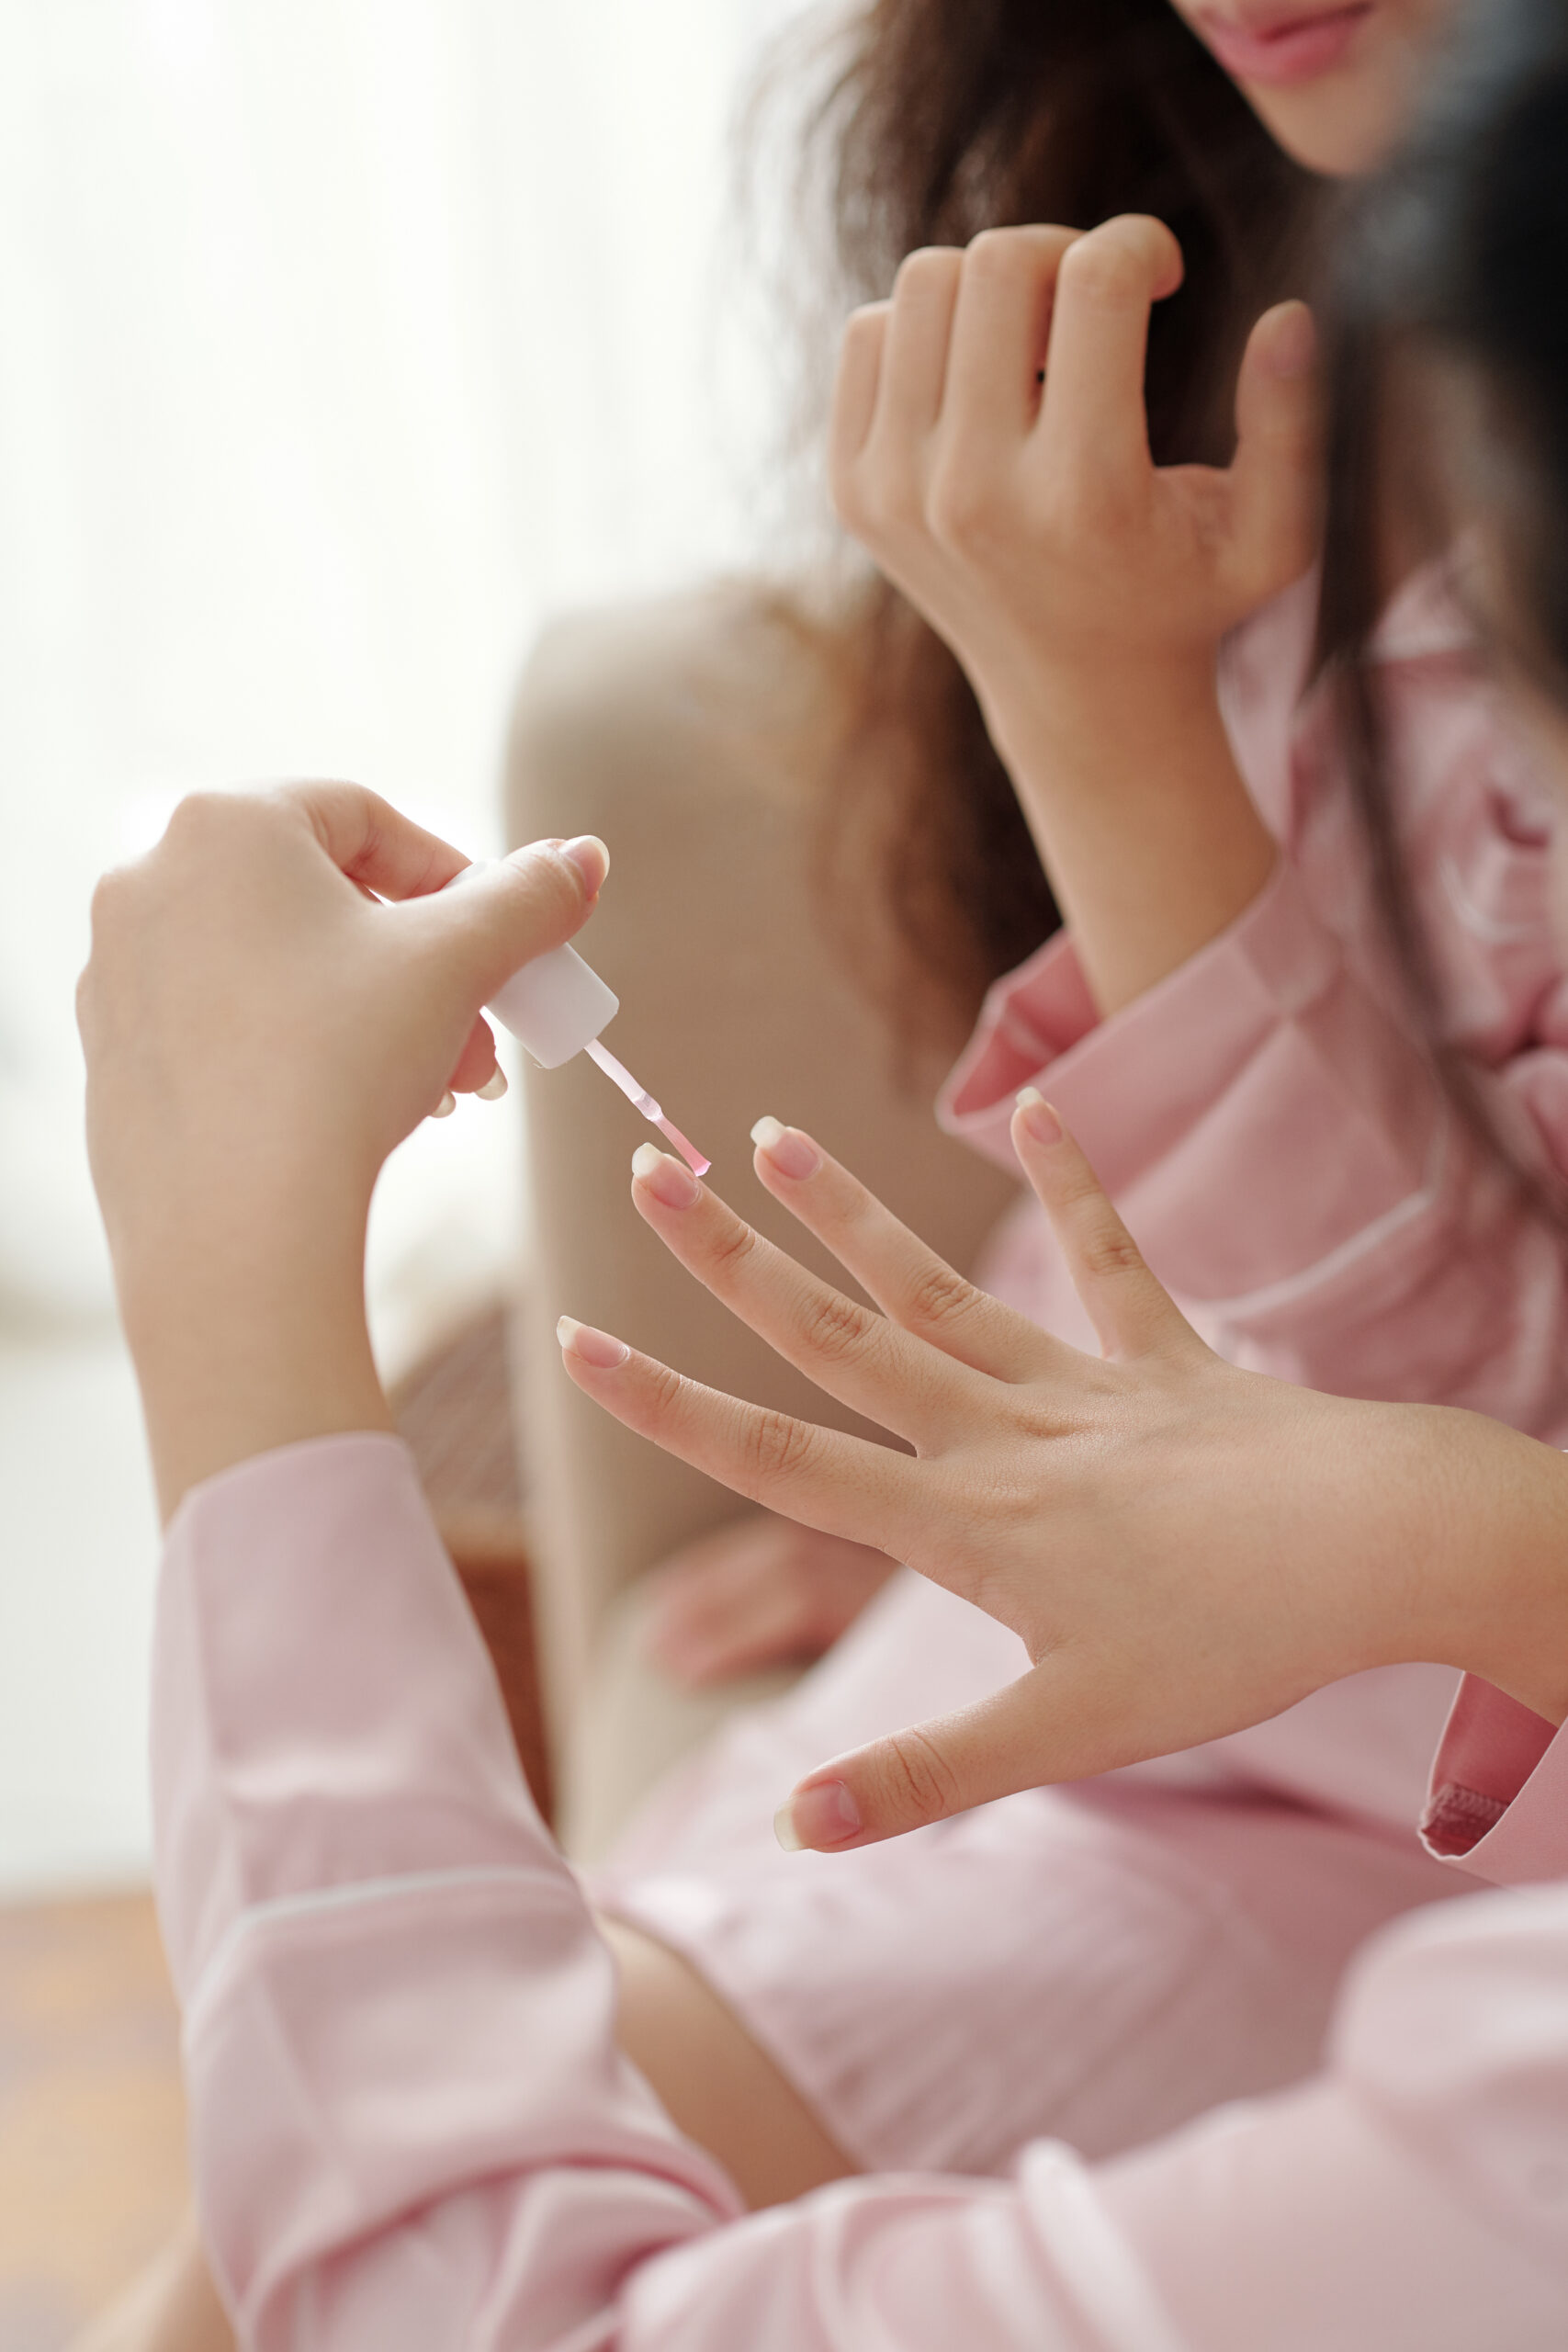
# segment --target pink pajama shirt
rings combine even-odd
[[[614,2042],[614,1966],[522,1783],[493,1674],[400,1442],[373,1433],[326,1439],[255,1458],[189,1494],[169,1531],[156,1641],[154,1784],[159,1902],[182,2007],[197,2193],[216,2277],[252,2352],[1558,2352],[1568,2336],[1568,1739],[1479,1684],[1466,1683],[1434,1770],[1429,1838],[1445,1861],[1516,1887],[1431,1906],[1374,1939],[1341,1995],[1322,2073],[1289,2093],[1229,2107],[1152,2145],[1096,2166],[1057,2141],[1029,2145],[1003,2181],[921,2175],[858,2178],[749,2219],[723,2172],[676,2132]],[[967,2022],[981,2064],[1006,2067],[1010,2034],[975,1998]]]
[[[770,1835],[772,1811],[800,1774],[869,1736],[974,1701],[1024,1669],[1023,1647],[1004,1629],[906,1574],[785,1701],[732,1722],[653,1799],[591,1883],[598,1903],[686,1955],[863,2167],[1005,2172],[1024,2142],[1052,2134],[1108,2158],[1222,2102],[1298,2081],[1319,2064],[1345,1966],[1382,1923],[1452,1890],[1410,1834],[1456,1678],[1438,1667],[1407,1667],[1340,1684],[1258,1729],[1088,1788],[1028,1792],[891,1845],[841,1857],[784,1857]],[[996,986],[940,1105],[946,1125],[1010,1167],[1008,1125],[1016,1089],[1038,1083],[1077,1132],[1151,1261],[1200,1330],[1229,1360],[1331,1392],[1472,1406],[1556,1444],[1568,1443],[1568,1257],[1466,1136],[1433,1083],[1383,960],[1336,738],[1321,696],[1303,693],[1315,604],[1309,580],[1256,617],[1224,650],[1221,696],[1244,775],[1282,853],[1271,884],[1228,932],[1112,1018],[1099,1021],[1067,934]],[[1387,614],[1378,645],[1404,834],[1452,1018],[1525,1148],[1568,1170],[1568,995],[1548,896],[1551,812],[1478,674],[1436,571],[1415,579]],[[1096,1349],[1041,1210],[1027,1197],[996,1234],[978,1278],[1041,1326]]]

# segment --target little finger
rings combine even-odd
[[[1032,1184],[1050,1217],[1075,1286],[1108,1358],[1125,1360],[1173,1349],[1208,1351],[1147,1267],[1126,1227],[1077,1146],[1035,1088],[1026,1088],[1020,1095],[1012,1124],[1013,1143]]]
[[[900,1555],[920,1514],[921,1466],[906,1454],[736,1399],[684,1377],[608,1335],[564,1316],[557,1327],[564,1364],[575,1385],[628,1428],[748,1498],[811,1527]]]

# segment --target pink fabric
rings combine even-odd
[[[593,1883],[599,1902],[687,1955],[862,2163],[1004,2169],[1023,2140],[1052,2132],[1109,2154],[1228,2098],[1269,2090],[1315,2065],[1341,1969],[1373,1925],[1430,1896],[1411,1830],[1457,1677],[1438,1667],[1405,1667],[1337,1684],[1265,1725],[1125,1776],[1089,1811],[1082,1792],[1039,1792],[946,1825],[941,1837],[804,1870],[772,1841],[771,1812],[798,1774],[867,1736],[976,1699],[1022,1669],[1019,1644],[908,1577],[787,1702],[725,1731],[637,1822]],[[1213,1345],[1235,1361],[1330,1391],[1470,1404],[1554,1442],[1568,1442],[1568,1295],[1564,1254],[1460,1133],[1430,1081],[1382,963],[1337,747],[1320,701],[1301,699],[1314,614],[1310,580],[1262,613],[1226,647],[1221,679],[1229,729],[1256,801],[1282,846],[1274,881],[1229,933],[1110,1021],[1098,1022],[1069,938],[1056,940],[998,989],[943,1097],[949,1125],[1011,1166],[1007,1124],[1017,1086],[1037,1080],[1075,1125],[1154,1263]],[[1568,1168],[1568,1007],[1548,902],[1548,815],[1477,676],[1439,572],[1413,582],[1383,623],[1382,673],[1411,855],[1461,1034],[1547,1155]],[[1045,1328],[1097,1349],[1040,1209],[1029,1198],[1002,1225],[978,1278]],[[951,2060],[975,2007],[1043,2019],[1036,2048],[955,2115]],[[1165,1808],[1128,1812],[1160,1788]]]
[[[1367,1793],[1343,1780],[1348,1806],[1404,1797],[1398,1832],[1297,1804],[1205,1756],[1079,1787],[1032,1789],[900,1839],[844,1855],[784,1855],[772,1834],[772,1811],[795,1781],[842,1747],[988,1694],[1028,1663],[1016,1636],[962,1600],[909,1575],[898,1577],[821,1665],[779,1704],[741,1713],[659,1791],[588,1884],[598,1905],[686,1955],[863,2168],[1006,2174],[1027,2141],[1062,2136],[1087,2155],[1110,2156],[1172,2130],[1220,2101],[1276,2090],[1316,2069],[1343,1970],[1368,1935],[1408,1909],[1453,1894],[1451,1875],[1422,1854],[1411,1828],[1453,1675],[1437,1674],[1426,1741],[1406,1770],[1365,1736],[1348,1744],[1371,1763]],[[1336,1695],[1353,1733],[1383,1718],[1367,1693],[1342,1685]],[[1379,1678],[1400,1733],[1412,1736],[1404,1682]],[[1299,1711],[1303,1745],[1333,1747],[1334,1726]]]
[[[323,1440],[253,1460],[188,1496],[169,1533],[156,1641],[154,1781],[159,1895],[184,2020],[197,2191],[217,2278],[254,2352],[1559,2352],[1568,2299],[1568,1883],[1435,1906],[1378,1939],[1353,1973],[1323,2077],[1302,2090],[1225,2112],[1110,2165],[1089,2166],[1060,2143],[1031,2146],[1008,2183],[909,2177],[858,2179],[750,2220],[714,2164],[681,2138],[613,2043],[614,1973],[572,1878],[540,1826],[511,1753],[498,1690],[400,1445],[367,1434]],[[1474,1726],[1465,1770],[1489,1779],[1484,1723]]]
[[[1469,1405],[1553,1442],[1568,1442],[1568,1262],[1557,1240],[1529,1216],[1441,1102],[1397,1007],[1371,911],[1336,739],[1319,696],[1292,715],[1311,639],[1313,582],[1293,590],[1231,641],[1222,673],[1228,727],[1256,802],[1284,849],[1273,882],[1227,933],[1108,1022],[1098,1022],[1069,937],[1060,936],[997,988],[939,1106],[945,1125],[1010,1168],[1008,1120],[1018,1087],[1040,1084],[1076,1132],[1160,1275],[1209,1340],[1227,1358],[1327,1391]],[[1400,776],[1407,851],[1451,1007],[1451,1028],[1484,1068],[1502,1112],[1549,1161],[1568,1169],[1568,996],[1548,900],[1551,811],[1477,677],[1436,574],[1407,587],[1382,630],[1383,695]],[[990,1284],[1049,1326],[1089,1337],[1041,1211],[1022,1204],[990,1265]]]

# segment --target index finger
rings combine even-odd
[[[1179,286],[1182,271],[1180,250],[1169,229],[1153,217],[1130,215],[1112,220],[1077,241],[1062,257],[1057,276],[1046,364],[1045,389],[1038,427],[1076,471],[1103,476],[1150,462],[1144,382],[1150,306]]]
[[[310,781],[278,786],[272,797],[291,808],[310,826],[326,854],[347,878],[386,899],[405,899],[437,891],[471,863],[468,854],[416,824],[368,788],[342,781]]]

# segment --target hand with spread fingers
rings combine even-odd
[[[836,1256],[875,1306],[843,1296],[761,1238],[676,1161],[645,1145],[633,1162],[638,1211],[690,1272],[793,1364],[903,1442],[886,1447],[731,1399],[567,1318],[560,1329],[565,1363],[574,1383],[628,1426],[756,1502],[853,1544],[877,1546],[1017,1631],[1032,1663],[1020,1679],[976,1706],[829,1761],[799,1786],[779,1824],[784,1842],[826,1849],[866,1844],[1028,1786],[1076,1779],[1197,1744],[1272,1715],[1328,1681],[1377,1665],[1424,1658],[1477,1670],[1554,1721],[1568,1711],[1568,1474],[1553,1451],[1473,1414],[1329,1397],[1229,1366],[1204,1345],[1145,1266],[1078,1149],[1032,1091],[1014,1114],[1013,1139],[1105,1349],[1099,1360],[1055,1340],[955,1274],[807,1136],[767,1119],[756,1129],[758,1177]]]
[[[857,311],[843,337],[830,436],[830,485],[840,519],[963,662],[1016,788],[1100,1010],[1112,1012],[1175,968],[1244,911],[1272,872],[1275,845],[1249,800],[1221,719],[1214,669],[1222,638],[1310,568],[1317,538],[1321,473],[1313,321],[1301,302],[1280,303],[1256,322],[1236,380],[1235,454],[1229,465],[1153,462],[1143,385],[1151,309],[1181,286],[1183,258],[1171,231],[1155,218],[1124,215],[1090,231],[1033,225],[984,232],[966,249],[924,248],[903,262],[890,300]]]

